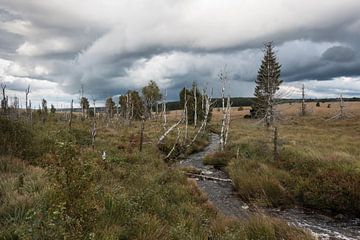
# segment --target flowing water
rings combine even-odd
[[[351,219],[341,216],[336,219],[328,217],[318,213],[307,211],[297,208],[285,210],[271,209],[258,209],[256,210],[250,207],[237,196],[235,191],[231,182],[216,180],[211,180],[201,177],[196,178],[199,187],[205,192],[207,193],[209,199],[219,211],[225,215],[245,219],[261,211],[262,213],[285,220],[290,224],[310,231],[321,240],[326,239],[330,240],[335,239],[352,240],[356,240],[360,239],[360,219]],[[210,144],[201,152],[191,155],[186,159],[180,162],[180,166],[194,167],[200,170],[202,175],[214,178],[225,179],[229,178],[227,174],[220,169],[215,168],[211,166],[207,166],[203,164],[203,160],[204,156],[218,149],[219,137],[215,134],[211,134],[210,139]]]

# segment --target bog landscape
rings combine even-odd
[[[154,10],[160,16],[148,15],[153,6],[145,1],[101,4],[93,2],[69,4],[16,1],[0,1],[0,94],[0,240],[31,239],[118,239],[299,240],[353,240],[360,239],[360,80],[360,64],[357,41],[359,36],[358,2],[349,0],[339,5],[333,1],[304,2],[304,6],[274,0],[266,9],[275,10],[248,28],[251,41],[233,34],[233,28],[224,27],[221,12],[231,17],[255,9],[261,12],[260,1],[221,4],[193,2],[161,3]],[[314,12],[316,16],[311,21],[299,20],[296,10],[293,15],[278,17],[277,13],[284,13],[296,6],[300,13]],[[340,8],[347,11],[348,20],[329,16]],[[355,21],[347,29],[337,27],[346,21]],[[127,9],[119,18],[115,12],[120,6]],[[268,28],[269,33],[255,34],[257,28]],[[72,11],[73,7],[82,9],[90,15]],[[89,44],[86,39],[95,36],[96,40]],[[215,32],[223,30],[223,36]],[[322,20],[327,15],[327,24]],[[295,27],[290,31],[287,25]]]

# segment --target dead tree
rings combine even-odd
[[[32,106],[31,107],[32,103],[31,105],[31,100],[29,100],[29,106],[27,107],[29,107],[30,121],[31,125],[33,123],[33,119]]]
[[[70,112],[69,125],[69,129],[73,128],[72,127],[72,123],[73,109],[73,100],[71,100]]]
[[[29,102],[28,97],[28,96],[30,92],[30,86],[29,84],[26,90],[25,89],[26,101],[26,112],[28,112],[29,106],[28,105],[28,100]]]
[[[188,101],[187,96],[187,92],[185,89],[184,94],[184,109],[185,125],[185,141],[187,141],[188,135],[188,110],[187,105]]]
[[[3,111],[4,114],[6,114],[8,107],[8,97],[6,95],[6,84],[1,84],[3,98],[1,102],[1,107]]]
[[[222,114],[223,114],[221,127],[220,138],[220,150],[224,152],[225,144],[226,127],[227,119],[228,115],[227,110],[225,106],[225,88],[228,81],[228,77],[227,74],[226,69],[222,69],[219,75],[219,80],[221,83],[221,88],[222,106]]]
[[[343,99],[342,94],[340,94],[339,101],[339,112],[334,116],[329,119],[328,118],[328,122],[330,120],[339,119],[343,119],[348,117],[352,117],[353,115],[349,113],[346,113],[345,108],[344,100]]]
[[[85,117],[85,107],[83,101],[84,101],[83,97],[84,99],[84,87],[82,83],[81,85],[81,89],[79,90],[80,94],[80,101],[82,112],[82,117]]]
[[[169,159],[172,154],[176,148],[176,147],[178,144],[180,137],[180,133],[181,131],[179,127],[177,128],[178,132],[177,130],[177,136],[174,144],[173,145],[172,149],[171,149],[165,158],[165,159]]]
[[[200,127],[191,141],[186,147],[187,148],[191,146],[196,140],[198,136],[201,132],[201,131],[205,130],[206,126],[207,126],[208,118],[210,111],[211,105],[215,102],[211,102],[211,100],[206,94],[205,99],[205,114],[204,119]],[[204,93],[206,93],[205,90]]]
[[[93,109],[94,113],[93,120],[93,124],[91,132],[92,142],[92,149],[95,150],[95,141],[97,133],[96,128],[96,100],[93,96]]]
[[[165,129],[166,127],[167,122],[166,107],[166,102],[167,94],[167,90],[165,90],[165,93],[163,97],[163,105],[162,103],[163,107],[163,111],[164,125],[163,125]]]
[[[230,128],[231,112],[231,109],[230,96],[228,96],[227,101],[226,113],[225,130],[224,145],[224,149],[226,146],[228,141],[228,137]]]
[[[306,110],[305,95],[305,86],[303,83],[302,88],[302,102],[301,111],[301,115],[304,116],[306,115]]]
[[[184,120],[184,118],[183,116],[180,120],[173,125],[159,138],[157,143],[158,145],[162,143],[166,136],[175,128]]]
[[[47,101],[44,99],[42,99],[42,106],[41,104],[42,110],[42,120],[43,124],[45,123],[48,111],[47,106]]]
[[[139,145],[139,151],[142,152],[143,145],[144,135],[144,126],[145,118],[143,115],[141,123],[140,140]]]
[[[193,85],[194,102],[194,126],[196,129],[197,125],[197,88],[195,82]]]

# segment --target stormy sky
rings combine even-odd
[[[7,85],[9,96],[24,98],[24,90],[30,83],[31,87],[30,97],[36,105],[43,97],[58,107],[69,105],[70,99],[78,100],[79,90],[83,84],[86,97],[94,97],[100,102],[109,96],[115,96],[125,93],[127,89],[138,90],[150,80],[155,80],[163,91],[167,90],[169,100],[177,100],[179,89],[185,86],[190,87],[193,80],[201,86],[213,87],[215,96],[219,93],[218,73],[225,65],[231,79],[227,92],[233,96],[253,96],[254,82],[263,55],[262,48],[265,42],[271,41],[275,42],[277,58],[282,65],[283,92],[289,97],[298,97],[301,84],[305,84],[308,97],[336,97],[340,94],[349,97],[360,97],[360,0],[267,0],[158,0],[154,1],[128,0],[0,0],[0,82]]]

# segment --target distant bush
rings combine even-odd
[[[316,105],[316,107],[320,107],[320,102],[317,102]]]

